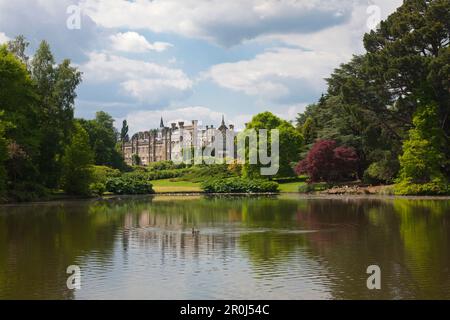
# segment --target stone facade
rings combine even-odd
[[[170,127],[165,126],[161,117],[160,128],[134,134],[130,140],[122,142],[122,150],[125,161],[128,165],[132,165],[137,155],[141,165],[148,165],[153,162],[182,159],[183,151],[187,146],[196,148],[201,150],[206,147],[212,147],[219,134],[223,137],[225,137],[231,133],[233,137],[235,132],[233,125],[226,126],[223,117],[220,127],[216,128],[212,125],[204,128],[198,125],[198,120],[193,120],[188,126],[184,122],[172,123]],[[236,151],[234,147],[228,152],[226,138],[221,138],[222,143],[221,147],[217,148],[218,156],[223,157],[236,157]]]

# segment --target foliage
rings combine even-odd
[[[35,182],[27,181],[17,181],[12,188],[7,190],[7,201],[23,202],[36,201],[40,200],[47,199],[50,193],[48,189],[41,185]]]
[[[392,183],[398,169],[397,166],[397,162],[390,162],[384,159],[377,162],[373,162],[367,169],[364,173],[363,177],[363,181],[370,184],[377,183]]]
[[[364,35],[364,45],[367,52],[342,65],[327,79],[328,89],[318,102],[307,107],[297,120],[297,128],[268,112],[256,115],[245,129],[280,129],[280,167],[276,178],[294,176],[291,164],[305,158],[297,167],[297,171],[310,172],[312,180],[338,180],[359,177],[370,183],[392,183],[397,175],[396,194],[447,194],[450,174],[450,56],[449,40],[450,0],[423,1],[405,0],[403,4],[374,30]],[[8,198],[23,200],[45,195],[48,188],[56,189],[62,186],[76,193],[89,192],[91,175],[87,171],[89,148],[96,164],[111,166],[123,170],[127,169],[120,154],[122,141],[128,141],[128,123],[124,121],[120,132],[114,129],[112,117],[102,111],[93,120],[73,120],[76,89],[81,82],[81,74],[67,59],[57,63],[47,42],[42,41],[31,60],[26,53],[29,44],[22,35],[0,47],[0,110],[3,114],[0,120],[0,190],[6,186]],[[173,178],[204,181],[213,176],[223,180],[241,175],[248,178],[259,177],[261,165],[247,165],[175,167],[171,164],[159,163],[145,170],[145,175],[126,178],[142,181],[158,178]],[[77,126],[82,126],[88,135],[88,143],[77,160],[73,142],[85,146],[84,135]],[[110,176],[110,172],[99,173],[94,169],[93,175],[103,182],[124,177]],[[334,141],[343,148],[316,145],[324,141]],[[132,163],[139,165],[141,160],[135,156]],[[246,156],[256,151],[247,148]],[[71,179],[77,182],[71,186]]]
[[[445,58],[449,54],[450,10],[450,0],[427,1],[407,0],[385,21],[381,22],[379,29],[372,31],[364,36],[364,44],[368,54],[367,73],[376,85],[384,87],[389,93],[387,97],[395,106],[395,112],[404,119],[406,124],[410,124],[413,115],[421,104],[435,101],[438,107],[438,122],[445,131],[449,134],[450,125],[446,120],[449,110],[450,93],[449,86],[449,69]],[[379,110],[386,114],[385,110]]]
[[[301,126],[301,134],[303,135],[305,144],[313,144],[316,138],[316,130],[314,120],[311,116],[307,116],[306,120]]]
[[[364,181],[372,183],[392,183],[400,170],[399,156],[402,152],[403,141],[408,137],[408,132],[413,126],[413,115],[424,105],[436,105],[436,127],[442,128],[444,141],[441,151],[444,156],[438,159],[442,174],[448,178],[450,174],[449,158],[450,154],[450,124],[448,120],[450,109],[450,57],[449,38],[450,4],[449,0],[425,1],[407,0],[385,21],[381,22],[380,27],[364,36],[364,43],[367,53],[353,58],[350,62],[342,65],[327,79],[328,85],[327,93],[317,103],[307,107],[306,111],[297,117],[297,128],[305,137],[305,147],[302,151],[302,157],[306,156],[317,140],[335,140],[338,144],[352,147],[359,157],[358,176],[364,175]],[[415,144],[418,148],[426,147]]]
[[[280,154],[277,160],[279,160],[279,169],[276,175],[278,177],[287,177],[295,175],[293,170],[291,164],[298,161],[303,139],[302,135],[287,121],[283,120],[269,112],[265,112],[254,116],[250,122],[246,126],[246,130],[250,130],[253,129],[257,131],[259,142],[259,130],[264,129],[268,130],[279,129],[279,146]],[[248,178],[260,176],[260,169],[265,166],[261,164],[250,164],[247,160],[242,171],[243,176]],[[258,151],[253,148],[251,150],[246,147],[246,157],[251,153],[255,153]],[[272,139],[271,135],[268,136],[268,153],[272,153],[270,146]],[[246,134],[245,130],[242,134]]]
[[[178,169],[164,170],[152,171],[148,171],[144,169],[145,170],[136,170],[127,174],[130,176],[138,177],[139,179],[152,180],[156,180],[174,178],[180,177],[190,172],[188,169]]]
[[[298,191],[300,193],[309,193],[327,190],[328,189],[332,186],[326,183],[307,183],[309,184],[304,184],[299,186]]]
[[[444,173],[444,164],[446,160],[444,152],[444,148],[445,140],[443,131],[438,125],[438,107],[435,105],[429,105],[421,108],[417,111],[413,121],[415,127],[409,131],[409,139],[403,142],[403,154],[400,158],[401,168],[395,192],[398,194],[445,194],[449,192],[448,179]]]
[[[89,191],[90,195],[97,196],[101,197],[105,192],[106,191],[106,187],[105,183],[95,182],[96,183],[91,183],[89,186]]]
[[[89,143],[89,138],[87,133],[79,124],[75,124],[74,129],[70,143],[65,148],[64,155],[62,159],[62,182],[61,184],[64,190],[67,194],[80,195],[89,195],[89,186],[92,180],[92,174],[91,167],[93,163],[93,153],[90,148]]]
[[[216,179],[223,179],[228,178],[233,176],[237,176],[237,172],[232,167],[230,171],[227,164],[214,164],[210,165],[201,165],[193,166],[185,170],[185,174],[180,179],[193,182],[202,182],[210,179],[213,177]]]
[[[149,171],[168,170],[177,169],[181,169],[186,167],[186,165],[182,163],[180,164],[175,164],[174,162],[170,161],[161,161],[157,162],[151,163],[145,168]]]
[[[338,146],[335,140],[319,140],[312,148],[305,159],[299,162],[296,167],[297,174],[307,173],[311,182],[328,181],[340,181],[354,178],[358,162],[358,158],[355,152],[352,148]]]
[[[107,180],[106,185],[106,190],[115,194],[126,194],[130,195],[141,194],[149,194],[154,193],[151,182],[145,176],[128,173],[124,173],[121,177],[111,178]]]
[[[123,142],[128,142],[129,140],[129,134],[128,136],[129,128],[127,122],[127,120],[123,120],[122,127],[120,133],[120,141]]]
[[[138,166],[139,166],[143,163],[141,163],[141,159],[138,154],[133,154],[132,157],[132,164]]]
[[[279,187],[278,183],[266,180],[260,179],[256,179],[252,180],[243,178],[235,177],[224,179],[214,179],[206,181],[201,186],[205,193],[273,193],[278,192]]]
[[[46,41],[42,41],[31,62],[31,76],[36,85],[39,107],[39,119],[38,124],[41,129],[42,138],[40,142],[39,162],[38,162],[41,179],[47,187],[56,187],[61,173],[61,160],[66,145],[70,142],[73,125],[73,113],[74,103],[76,96],[76,88],[81,82],[81,74],[76,68],[72,67],[67,59],[55,67],[55,61],[49,45]]]
[[[0,46],[0,111],[4,114],[2,115],[3,127],[3,137],[7,142],[7,151],[2,154],[6,171],[6,176],[8,187],[8,193],[13,194],[16,186],[21,183],[26,183],[28,186],[33,183],[39,188],[39,184],[38,171],[35,164],[39,155],[40,133],[40,129],[36,124],[38,117],[38,112],[36,106],[36,96],[32,81],[29,75],[25,65],[6,49],[6,46]]]
[[[80,119],[78,120],[85,130],[88,132],[89,136],[90,145],[95,155],[95,165],[104,165],[113,167],[119,169],[124,169],[124,162],[121,153],[117,150],[116,145],[119,143],[118,138],[119,133],[117,131],[114,127],[114,119],[108,114],[102,111],[96,113],[95,119],[91,120],[86,120]]]
[[[104,166],[99,166],[95,165],[91,167],[92,179],[95,183],[101,183],[105,184],[107,180],[111,178],[118,177],[122,174],[121,173],[118,169],[114,169],[110,167]]]
[[[231,175],[240,176],[241,176],[242,172],[242,168],[243,168],[242,164],[239,164],[238,161],[234,160],[233,161],[233,162],[228,164],[227,169],[227,170]]]
[[[282,184],[285,183],[300,182],[304,182],[309,178],[305,175],[301,175],[303,176],[290,177],[278,178],[273,178],[272,181]]]
[[[29,46],[29,42],[27,41],[23,35],[19,35],[14,39],[10,41],[8,41],[7,46],[8,51],[15,55],[28,69],[29,65],[29,58],[26,54],[25,52],[28,46]]]
[[[4,135],[5,134],[6,126],[7,125],[2,119],[3,112],[0,112],[0,196],[4,193],[6,185],[6,169],[4,165],[6,160],[7,160],[7,141]]]
[[[450,193],[449,183],[445,180],[441,178],[435,178],[431,181],[426,183],[413,183],[407,180],[403,180],[396,184],[394,188],[394,193],[397,195],[449,195]]]

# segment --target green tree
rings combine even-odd
[[[56,67],[54,58],[51,52],[49,45],[46,41],[42,41],[31,62],[31,73],[39,94],[40,120],[39,124],[42,129],[42,140],[40,148],[40,154],[39,165],[42,181],[49,187],[56,187],[61,173],[61,158],[63,154],[65,145],[69,142],[73,123],[73,107],[76,96],[75,90],[81,81],[81,73],[75,68],[70,66],[70,60],[65,60]]]
[[[122,126],[120,134],[120,141],[123,142],[128,142],[129,140],[128,131],[129,133],[129,128],[127,122],[127,120],[123,120]]]
[[[365,70],[374,88],[379,92],[383,91],[388,94],[389,101],[376,107],[381,116],[394,116],[398,122],[404,124],[408,130],[413,126],[412,119],[418,109],[426,105],[437,104],[437,124],[443,129],[446,142],[446,150],[447,160],[450,155],[450,124],[448,120],[450,112],[450,40],[449,36],[450,32],[450,0],[405,0],[401,7],[385,21],[381,22],[380,28],[365,35],[364,44],[367,51],[367,62]],[[446,173],[450,176],[450,168],[446,167]]]
[[[80,123],[88,133],[91,148],[94,152],[96,165],[105,165],[120,169],[123,168],[124,164],[121,153],[117,150],[118,138],[118,133],[114,126],[114,119],[108,114],[102,111],[96,113],[95,119],[91,120],[79,120]]]
[[[3,112],[0,112],[0,196],[4,193],[6,185],[6,172],[5,163],[7,159],[7,140],[5,136],[6,126],[6,122],[2,120]]]
[[[385,21],[381,23],[380,28],[365,35],[364,42],[367,54],[353,57],[351,61],[342,65],[327,79],[328,90],[318,103],[310,106],[297,118],[297,127],[301,132],[308,118],[312,118],[317,139],[333,139],[344,145],[352,146],[358,153],[360,160],[359,174],[371,181],[392,182],[398,172],[399,164],[398,157],[401,153],[403,140],[407,139],[409,130],[414,127],[413,118],[416,111],[424,105],[437,104],[437,123],[442,129],[446,142],[442,153],[447,157],[443,163],[445,176],[450,176],[449,158],[450,154],[450,135],[448,118],[450,110],[450,59],[449,38],[450,4],[449,0],[424,1],[420,0],[406,0],[402,6]],[[312,145],[307,144],[302,157]]]
[[[62,158],[62,179],[61,184],[65,192],[69,194],[80,195],[85,195],[89,194],[89,186],[92,181],[92,166],[94,162],[94,156],[89,144],[89,136],[79,123],[75,123],[73,132],[70,143],[65,148],[64,154]]]
[[[135,165],[139,165],[137,166],[141,165],[141,157],[140,159],[139,155],[135,154],[133,154],[132,159],[132,164]]]
[[[438,124],[438,109],[437,105],[429,105],[421,108],[417,111],[413,121],[415,127],[409,131],[409,139],[404,142],[403,147],[403,154],[400,158],[400,162],[401,168],[395,191],[399,194],[445,194],[449,192],[448,180],[443,172],[445,160],[445,155],[442,150],[445,143],[445,139],[442,128]]]
[[[8,51],[9,51],[15,55],[28,69],[29,66],[29,58],[25,52],[29,45],[29,43],[25,38],[23,35],[18,35],[15,39],[10,41],[7,43]]]
[[[11,182],[11,189],[15,189],[16,185],[19,183],[29,182],[36,185],[39,180],[37,176],[38,172],[35,163],[39,154],[40,137],[40,128],[36,125],[38,118],[38,114],[36,106],[37,98],[32,81],[24,64],[8,51],[6,46],[0,46],[0,111],[3,111],[3,121],[10,124],[4,129],[4,136],[8,141],[9,149],[6,164],[8,180]]]
[[[310,116],[309,116],[301,127],[301,134],[303,135],[305,144],[311,144],[315,141],[317,133],[315,129],[314,119]]]
[[[277,174],[278,177],[287,177],[295,175],[293,167],[299,159],[299,155],[303,140],[302,135],[295,129],[293,125],[286,121],[281,119],[269,112],[265,112],[254,116],[250,122],[246,125],[246,130],[254,129],[259,135],[258,130],[264,129],[268,130],[279,129],[279,170]],[[247,160],[246,163],[243,167],[243,175],[246,177],[258,177],[260,174],[260,168],[264,166],[260,164],[255,165],[249,164]],[[268,142],[268,151],[271,152],[270,148],[271,138],[269,133]],[[246,155],[250,152],[256,152],[256,150],[247,150]]]

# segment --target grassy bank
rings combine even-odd
[[[279,189],[281,193],[298,193],[299,191],[299,187],[306,184],[305,182],[289,182],[291,183],[287,183],[279,184]]]
[[[151,182],[156,193],[192,193],[203,192],[201,188],[201,183],[192,182],[188,181],[175,181],[172,179],[163,179],[161,180],[155,180],[151,181]],[[294,182],[290,183],[284,183],[279,185],[280,193],[298,193],[299,187],[300,186],[305,184],[305,182]]]
[[[199,183],[187,181],[174,181],[171,179],[164,179],[160,180],[155,180],[151,181],[153,188],[156,193],[187,193],[202,192],[201,188]]]

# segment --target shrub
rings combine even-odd
[[[91,170],[94,183],[100,183],[105,184],[107,180],[111,178],[118,177],[122,174],[119,170],[111,168],[112,167],[102,166],[92,166],[92,170]]]
[[[313,184],[303,184],[298,187],[298,192],[301,193],[310,193],[315,191],[314,186]]]
[[[408,180],[404,181],[404,180],[398,183],[394,186],[394,193],[397,195],[450,195],[450,187],[448,183],[444,180],[436,178],[432,181],[427,183],[419,184]]]
[[[158,161],[160,162],[155,162],[150,164],[147,168],[147,171],[151,171],[168,170],[181,169],[186,168],[186,164],[182,163],[180,164],[176,164],[171,161]]]
[[[39,184],[31,182],[20,182],[13,185],[13,189],[8,190],[6,199],[14,201],[23,202],[36,201],[45,199],[49,196],[50,192],[48,189]]]
[[[233,160],[233,162],[229,164],[228,165],[227,169],[229,173],[236,176],[240,176],[242,173],[242,164],[239,164],[237,160]]]
[[[439,122],[438,109],[435,104],[420,107],[416,112],[413,119],[414,128],[409,131],[409,139],[403,142],[403,154],[399,157],[401,169],[397,180],[397,184],[394,189],[396,194],[403,195],[440,195],[449,193],[449,182],[444,172],[443,168],[448,164],[448,160],[444,151],[445,141],[443,130],[437,125]]]
[[[393,182],[396,173],[398,169],[398,165],[396,162],[387,160],[382,160],[373,163],[365,170],[363,177],[363,181],[370,184],[377,183],[389,183]]]
[[[134,154],[132,156],[132,164],[135,165],[139,165],[137,166],[141,165],[141,158],[138,156],[140,155]]]
[[[298,182],[305,182],[308,178],[308,177],[304,175],[302,176],[292,177],[274,178],[271,180],[280,184]]]
[[[150,171],[150,172],[143,170],[137,170],[127,174],[134,177],[135,177],[139,179],[150,180],[154,180],[167,179],[180,177],[190,171],[187,169],[169,169],[171,170]]]
[[[87,133],[80,124],[76,123],[75,122],[73,134],[71,138],[70,144],[66,145],[62,159],[62,187],[67,194],[78,195],[89,195],[89,186],[92,182],[92,167],[94,156],[89,144],[89,137]]]
[[[334,140],[322,140],[315,143],[306,158],[298,163],[295,170],[298,175],[303,174],[308,174],[311,182],[315,182],[324,181],[331,182],[347,180],[354,178],[358,164],[358,157],[353,148],[338,146]]]
[[[182,179],[183,180],[195,182],[202,182],[208,180],[210,180],[213,176],[215,180],[216,179],[223,179],[232,177],[237,175],[235,170],[229,170],[228,164],[215,164],[211,165],[202,165],[194,166],[188,169],[186,169],[185,174]]]
[[[0,195],[2,195],[5,189],[6,183],[6,171],[5,162],[8,158],[7,153],[7,147],[8,143],[7,138],[3,136],[7,126],[7,123],[1,119],[3,113],[4,112],[0,111]]]
[[[216,179],[205,181],[202,185],[202,189],[207,193],[271,193],[278,192],[278,183],[266,180],[258,179],[252,180],[236,177],[224,179]]]
[[[115,194],[131,194],[129,195],[138,194],[149,194],[154,193],[151,182],[144,177],[131,174],[133,173],[126,173],[120,177],[114,178],[110,178],[106,183],[106,190]]]
[[[299,186],[298,191],[301,193],[310,193],[318,191],[323,191],[328,189],[331,188],[331,185],[326,183],[312,183],[308,184],[304,184]]]
[[[99,182],[95,182],[95,183],[90,184],[89,188],[91,195],[96,196],[101,196],[105,193],[106,189],[106,185],[103,183]]]

